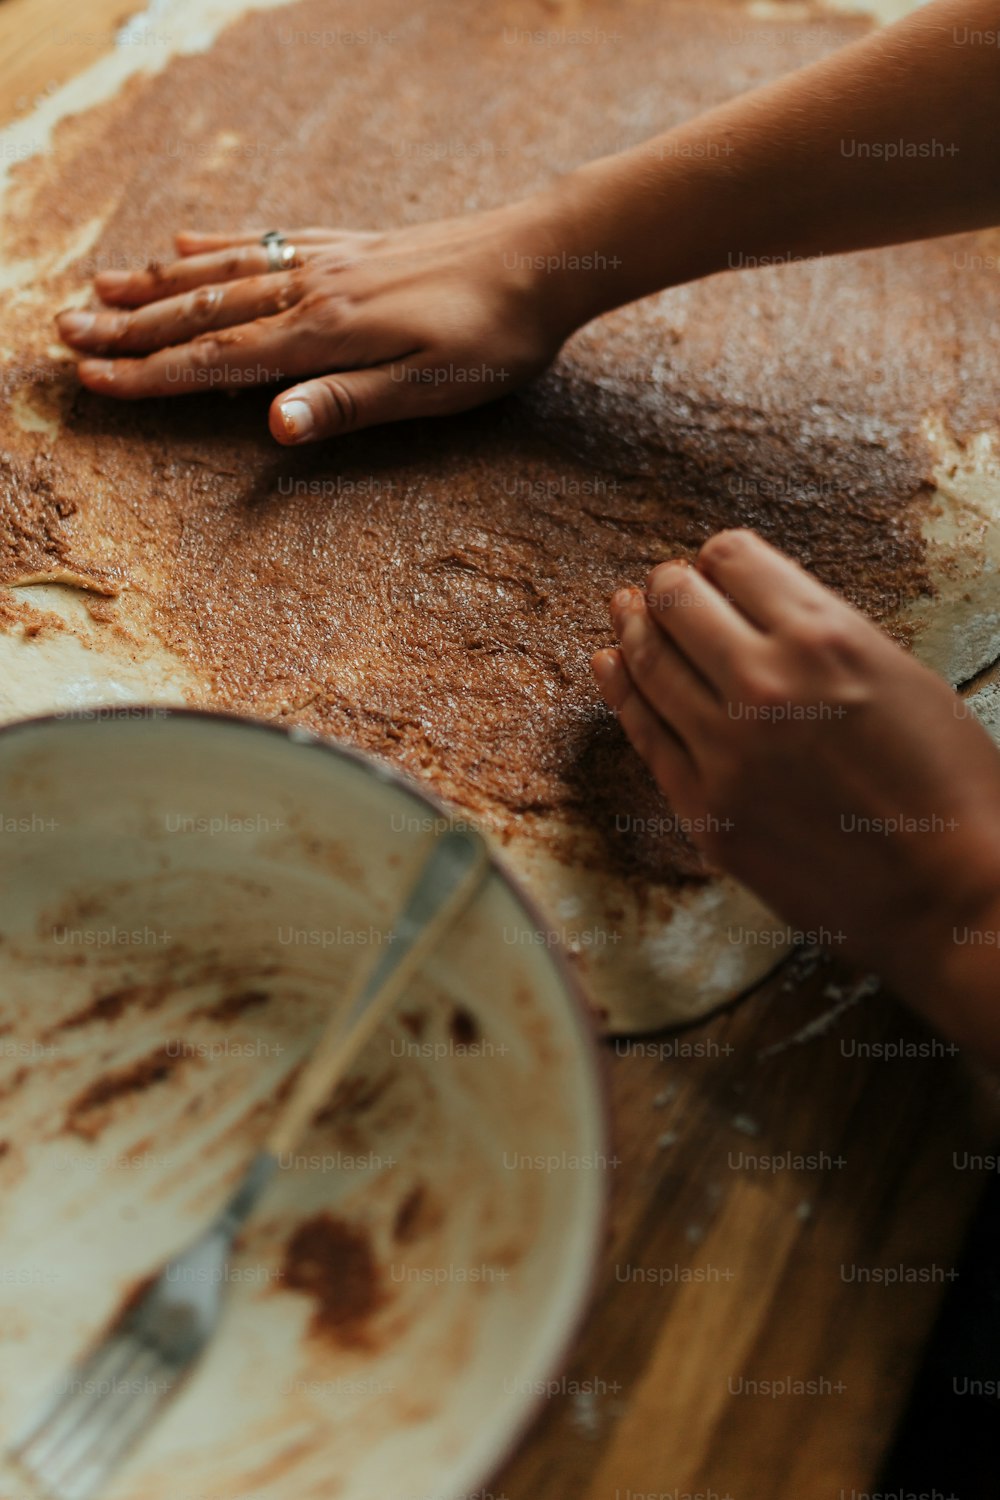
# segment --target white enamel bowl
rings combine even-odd
[[[261,1138],[284,1080],[307,1052],[355,965],[369,961],[434,835],[440,809],[395,772],[311,737],[217,716],[150,709],[32,721],[0,731],[0,1098],[0,1431],[7,1439],[139,1283],[211,1216]],[[224,1325],[202,1365],[108,1490],[108,1499],[263,1500],[458,1500],[486,1482],[523,1432],[584,1311],[602,1231],[606,1115],[591,1031],[564,965],[516,884],[495,864],[483,891],[381,1031],[261,1204],[231,1268]]]

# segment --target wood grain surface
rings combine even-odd
[[[965,1157],[991,1151],[1000,1123],[996,1082],[926,1032],[889,997],[879,994],[845,1005],[845,983],[825,961],[781,970],[746,1001],[691,1031],[607,1045],[607,1065],[616,1139],[607,1248],[593,1308],[557,1389],[542,1395],[537,1425],[488,1492],[514,1500],[624,1500],[692,1494],[736,1500],[835,1500],[872,1489],[940,1301],[953,1282],[955,1260],[986,1179]],[[122,0],[0,0],[0,124],[25,111],[38,96],[92,62],[130,11]],[[880,1055],[885,1046],[922,1051],[918,1056]]]

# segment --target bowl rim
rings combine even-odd
[[[74,724],[168,720],[192,723],[222,724],[275,736],[292,745],[318,750],[348,762],[417,801],[442,818],[453,820],[462,814],[415,778],[385,759],[335,737],[238,712],[135,701],[57,710],[0,723],[0,741],[22,730],[49,728],[64,723]],[[491,837],[488,841],[489,866],[525,911],[535,930],[546,935],[546,955],[562,990],[594,1095],[596,1148],[604,1162],[613,1144],[610,1080],[607,1055],[600,1045],[601,1037],[583,985],[568,963],[562,941],[549,923],[541,905],[509,867]],[[597,1177],[594,1231],[583,1262],[577,1304],[546,1372],[546,1382],[558,1377],[565,1369],[589,1317],[601,1282],[602,1260],[609,1233],[611,1188],[606,1168],[602,1165]],[[544,1391],[532,1392],[510,1432],[482,1474],[463,1495],[441,1496],[439,1500],[474,1500],[520,1452],[542,1414],[548,1398]]]

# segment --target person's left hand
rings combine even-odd
[[[945,683],[844,601],[750,531],[729,531],[707,541],[694,566],[672,561],[653,569],[645,591],[621,589],[611,604],[620,647],[599,652],[592,662],[604,697],[675,810],[690,822],[695,842],[800,930],[838,932],[845,956],[870,965],[947,1025],[945,973],[955,957],[954,932],[978,925],[1000,903],[1000,755],[977,720]]]

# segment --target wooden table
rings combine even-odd
[[[594,1306],[559,1388],[548,1400],[528,1440],[489,1491],[512,1500],[635,1500],[650,1495],[678,1500],[688,1493],[734,1500],[828,1500],[873,1487],[969,1222],[986,1183],[982,1173],[955,1165],[991,1149],[1000,1125],[996,1085],[881,995],[838,1008],[831,968],[823,964],[793,981],[780,972],[741,1005],[692,1030],[607,1047],[616,1143],[608,1242]],[[91,63],[129,9],[123,0],[0,0],[0,124],[23,112],[37,96]],[[927,1055],[880,1056],[885,1044]]]

